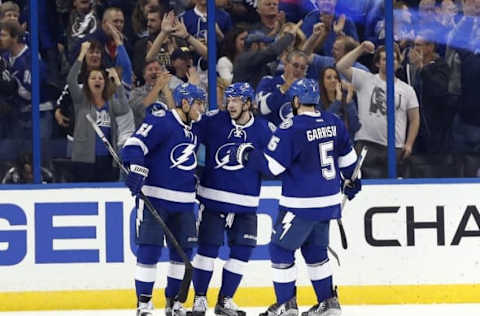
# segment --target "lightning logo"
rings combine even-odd
[[[243,168],[243,165],[239,164],[236,160],[232,161],[230,159],[230,151],[234,149],[235,143],[227,143],[218,148],[218,149],[215,155],[215,160],[216,164],[215,169],[217,169],[221,168],[225,170],[231,171],[238,170]]]
[[[282,231],[283,229],[281,236],[279,237],[279,241],[280,240],[284,237],[291,227],[292,225],[291,223],[295,217],[295,214],[291,213],[292,212],[287,212],[282,220]]]
[[[195,151],[196,144],[188,143],[181,143],[173,148],[170,155],[170,159],[172,163],[170,167],[171,169],[176,167],[182,170],[192,170],[196,168],[197,164],[196,156]],[[176,153],[180,152],[180,154]]]
[[[294,117],[290,101],[282,105],[279,110],[279,116],[282,121],[282,122],[290,119]]]
[[[228,164],[230,160],[229,155],[225,155],[221,160],[219,164],[218,163],[216,167],[215,165],[215,169],[221,168],[222,167]]]

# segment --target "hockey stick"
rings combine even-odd
[[[156,210],[149,199],[140,191],[139,196],[143,200],[145,205],[150,212],[159,223],[168,239],[182,259],[185,265],[185,270],[183,278],[181,282],[179,291],[174,299],[183,303],[186,301],[191,280],[193,267],[190,261],[176,239]],[[86,117],[92,127],[103,142],[109,152],[114,160],[119,166],[122,172],[127,176],[129,172],[122,163],[118,155],[102,131],[97,125],[96,123],[88,113]]]
[[[369,149],[365,146],[363,146],[355,168],[352,174],[350,181],[352,182],[356,180],[360,171],[362,165],[366,155]],[[348,247],[347,239],[342,220],[341,218],[337,218],[337,223],[339,227],[341,239],[342,247],[345,249],[349,248]],[[347,200],[347,196],[345,195],[344,195],[341,206],[341,210],[343,211]],[[344,190],[347,184],[347,179],[344,183],[344,186],[343,188]]]

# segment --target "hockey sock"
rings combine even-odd
[[[196,295],[205,296],[211,280],[214,268],[215,259],[218,255],[219,250],[219,246],[203,244],[200,244],[196,255],[193,261],[193,265],[194,267],[192,280]]]
[[[311,281],[313,286],[319,303],[333,296],[332,283],[332,276],[319,280],[313,280]]]
[[[176,296],[180,287],[181,282],[184,276],[185,268],[184,263],[182,259],[178,254],[174,248],[170,248],[170,260],[167,273],[167,285],[165,289],[165,296],[168,298],[172,298]],[[191,258],[192,253],[192,249],[184,249],[185,252],[188,258]]]
[[[319,303],[333,296],[332,276],[332,272],[326,248],[313,245],[305,246],[301,250],[307,264],[307,268],[308,272]]]
[[[278,305],[288,301],[296,295],[295,290],[295,286],[297,273],[294,261],[294,251],[282,248],[272,243],[271,242],[269,247],[273,272],[273,282]]]
[[[156,276],[156,266],[163,247],[151,245],[139,245],[137,252],[137,262],[135,276],[135,285],[137,297],[138,299],[142,295],[146,297],[151,297]]]
[[[230,258],[225,264],[223,268],[222,277],[222,283],[220,291],[220,295],[224,297],[233,297],[240,283],[244,273],[247,267],[247,264],[251,256],[252,250],[253,252],[253,247],[236,245],[231,247],[230,252]]]

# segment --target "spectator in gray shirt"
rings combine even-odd
[[[114,181],[118,179],[118,171],[113,167],[112,158],[86,118],[87,113],[91,116],[113,145],[115,149],[120,148],[134,130],[133,114],[128,105],[123,86],[115,69],[111,68],[106,70],[95,68],[88,71],[82,88],[78,83],[78,79],[83,61],[91,44],[90,42],[83,42],[80,52],[68,75],[67,80],[73,103],[75,113],[74,138],[72,153],[72,159],[75,163],[74,173],[75,180],[81,182],[91,182]]]

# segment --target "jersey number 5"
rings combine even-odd
[[[329,142],[319,143],[320,162],[322,167],[322,174],[325,179],[328,180],[334,179],[336,175],[335,165],[334,164],[334,160],[332,156],[327,153],[331,151],[334,149],[334,145],[333,141],[327,141]]]

